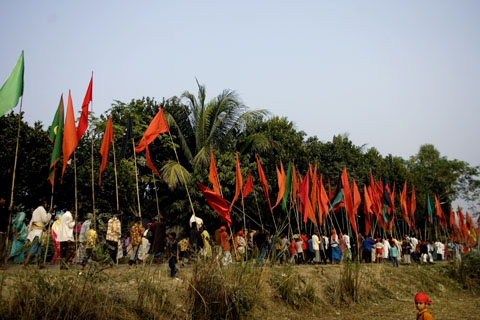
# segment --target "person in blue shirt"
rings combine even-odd
[[[362,260],[367,263],[371,263],[371,253],[372,247],[375,243],[375,240],[367,236],[367,238],[362,241]]]
[[[309,238],[307,242],[308,251],[307,255],[308,255],[307,261],[308,263],[312,263],[315,256],[315,252],[313,248],[312,239],[313,238]]]

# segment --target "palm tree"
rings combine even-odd
[[[209,162],[209,155],[210,149],[224,150],[235,147],[232,143],[237,135],[242,132],[247,121],[253,117],[267,115],[267,110],[255,110],[249,111],[234,91],[227,89],[207,103],[205,85],[200,85],[197,79],[198,92],[197,96],[185,90],[179,99],[175,97],[169,100],[164,113],[169,126],[176,129],[184,155],[192,167],[206,167]],[[181,174],[185,177],[188,172],[185,168],[175,161],[168,161],[162,169],[162,177],[172,189],[180,182]]]

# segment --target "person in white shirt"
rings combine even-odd
[[[32,256],[36,257],[37,261],[38,268],[44,268],[41,264],[41,247],[40,240],[47,224],[48,224],[51,218],[51,213],[52,209],[47,213],[45,209],[46,205],[46,201],[42,201],[39,207],[34,210],[32,214],[32,218],[29,223],[28,230],[27,240],[33,243],[24,263],[25,267],[29,265]]]
[[[442,261],[444,260],[444,256],[445,246],[443,243],[438,240],[434,244],[437,249],[437,259],[438,261]]]
[[[350,237],[348,234],[344,234],[343,237],[344,243],[345,241],[346,248],[343,259],[347,261],[351,261],[352,259],[351,246],[350,241]]]
[[[382,256],[383,260],[388,260],[389,256],[389,252],[391,247],[388,239],[384,239],[383,242],[383,247]]]
[[[314,256],[314,261],[315,263],[319,263],[320,262],[319,239],[318,235],[316,233],[312,235],[312,247],[314,251],[315,257]]]
[[[60,220],[60,224],[57,235],[57,240],[60,244],[60,257],[61,261],[60,268],[63,269],[68,269],[67,265],[69,261],[72,257],[74,253],[75,246],[74,241],[73,230],[75,226],[75,222],[72,215],[71,211],[66,211]]]

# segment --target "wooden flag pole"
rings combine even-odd
[[[253,188],[253,192],[254,196],[257,209],[257,210],[260,220],[262,230],[263,232],[264,228],[262,220],[261,213],[259,208],[257,199],[256,194],[255,188]]]
[[[76,153],[75,150],[73,154],[74,156],[74,179],[75,199],[75,213],[74,217],[75,229],[76,231],[77,225],[78,212],[77,193],[77,179],[76,160]],[[77,251],[78,247],[78,234],[79,233],[75,232],[75,248]]]
[[[18,118],[18,127],[17,131],[16,148],[14,162],[13,174],[12,179],[11,194],[9,207],[11,208],[13,207],[14,189],[16,173],[17,161],[18,157],[19,141],[21,124],[22,112],[23,98],[23,94],[20,101],[20,106]],[[8,247],[8,242],[7,245]]]
[[[139,193],[138,176],[137,164],[136,155],[134,138],[132,138],[133,151],[134,157],[135,170],[136,184],[137,197],[138,207],[139,216],[141,219],[141,210]]]
[[[182,178],[187,194],[192,212],[195,222],[196,222],[196,216],[195,212],[191,198],[187,184],[182,170],[181,173]],[[178,164],[180,164],[179,159],[172,136],[170,131],[168,131],[168,132],[176,158]],[[196,227],[198,231],[199,229],[199,227],[197,223],[196,223]]]
[[[52,186],[51,195],[50,208],[53,208],[54,190],[54,183]]]
[[[153,180],[154,186],[156,199],[157,215],[160,217],[159,203],[158,198],[158,194],[156,185],[155,174],[153,170],[152,171]]]
[[[95,200],[94,173],[94,155],[93,157],[94,149],[94,133],[92,129],[91,136],[91,178],[92,198],[92,205],[94,217],[95,217],[96,210],[95,209]]]
[[[119,204],[118,185],[117,176],[116,159],[115,146],[114,139],[112,139],[112,149],[113,153],[114,171],[115,184],[116,198],[116,205],[117,215],[119,211]],[[94,220],[95,218],[95,212],[94,214]]]

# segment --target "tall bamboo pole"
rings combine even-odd
[[[75,199],[75,213],[74,217],[75,229],[76,231],[77,223],[78,211],[77,192],[77,179],[76,160],[76,152],[74,151],[74,179]],[[79,233],[75,232],[75,248],[77,251],[78,247],[78,234]]]
[[[115,143],[115,139],[112,139],[112,149],[113,153],[114,171],[115,184],[116,198],[116,205],[117,215],[119,211],[119,201],[118,188],[117,171],[116,162]],[[95,218],[95,214],[94,212],[94,216]]]
[[[91,132],[91,178],[92,198],[92,205],[94,217],[95,217],[96,210],[95,209],[95,196],[94,177],[94,155],[93,157],[94,151],[94,133],[92,129]]]
[[[152,171],[153,180],[154,186],[156,199],[157,215],[160,217],[159,203],[158,198],[158,194],[156,186],[155,174],[153,170]]]
[[[261,214],[258,203],[256,195],[255,187],[253,190],[253,192],[256,204],[257,210],[260,220],[262,230],[263,232],[264,228],[262,220]]]
[[[132,138],[132,142],[134,158],[135,169],[136,185],[137,197],[138,209],[139,217],[141,217],[141,212],[140,199],[139,192],[138,175],[137,164],[136,155],[134,138]]]
[[[13,174],[12,179],[11,194],[9,207],[13,207],[14,189],[16,173],[17,161],[18,157],[19,141],[21,124],[22,112],[23,98],[23,94],[20,101],[20,106],[18,118],[18,123],[16,147],[14,162]],[[7,242],[8,240],[8,234],[7,236]],[[7,248],[8,246],[8,241],[7,243]]]
[[[186,190],[189,201],[194,219],[196,222],[196,216],[195,212],[191,198],[187,184],[182,170],[181,172],[181,176]],[[176,158],[178,164],[180,164],[179,159],[172,136],[170,131],[168,131],[169,135],[172,145]],[[197,223],[196,224],[197,231],[199,228],[199,227]]]

